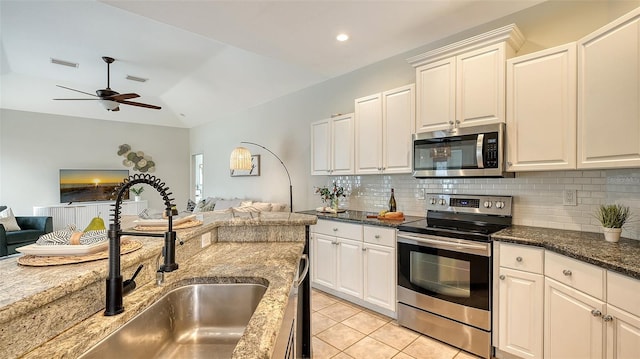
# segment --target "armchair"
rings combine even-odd
[[[20,231],[13,231],[7,232],[2,224],[0,224],[0,257],[6,256],[12,254],[17,253],[16,248],[36,242],[38,238],[42,235],[53,231],[53,222],[52,217],[40,216],[16,216],[16,221],[21,229]]]

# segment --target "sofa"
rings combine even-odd
[[[36,242],[41,235],[52,232],[53,230],[53,222],[52,217],[40,216],[15,216],[15,219],[21,230],[7,231],[4,225],[0,223],[0,257],[6,256],[17,253],[16,248]],[[0,212],[6,210],[7,206],[0,206]]]

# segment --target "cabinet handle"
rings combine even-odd
[[[456,124],[460,124],[460,120],[456,120],[455,122]]]
[[[336,245],[339,243],[336,241],[331,242],[332,245]]]
[[[603,319],[605,322],[609,322],[613,321],[614,318],[610,315],[605,315],[603,318]]]
[[[513,165],[512,162],[507,162],[507,166],[510,167]]]
[[[571,270],[568,270],[566,269],[561,272],[566,276],[571,276],[572,274]]]
[[[505,275],[500,275],[499,278],[500,280],[504,280],[506,278]]]
[[[375,237],[373,238],[379,239],[380,237],[381,236],[377,234],[373,236]]]
[[[333,228],[334,233],[335,232],[338,231],[338,228]]]
[[[516,258],[517,263],[518,262],[522,262],[523,258],[519,256]]]
[[[449,124],[452,125],[455,123],[453,121],[449,121]]]
[[[362,251],[365,252],[366,252],[367,248],[364,248],[363,246]]]
[[[591,313],[594,317],[598,317],[602,316],[602,315],[601,311],[597,310],[598,309],[593,309],[591,312]]]

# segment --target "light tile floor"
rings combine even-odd
[[[311,301],[312,305],[312,351],[313,359],[422,359],[474,359],[478,357],[398,325],[396,320],[374,312],[315,289],[312,289]]]

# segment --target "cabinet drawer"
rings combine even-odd
[[[621,274],[610,271],[607,271],[607,303],[629,312],[636,316],[640,316],[640,289],[640,280],[635,279]]]
[[[396,235],[396,230],[394,229],[375,226],[363,226],[363,238],[364,242],[369,243],[381,245],[391,247],[395,247]]]
[[[335,236],[343,238],[351,239],[359,241],[362,241],[362,225],[343,222],[338,221],[324,220],[318,220],[316,225],[312,226],[311,231],[331,236]]]
[[[572,287],[599,299],[604,301],[605,270],[601,268],[561,255],[546,250],[545,259],[545,276],[552,278],[564,284]]]
[[[544,270],[544,249],[540,248],[522,245],[503,243],[501,242],[499,246],[499,262],[501,267],[510,268],[538,274],[542,274]]]

